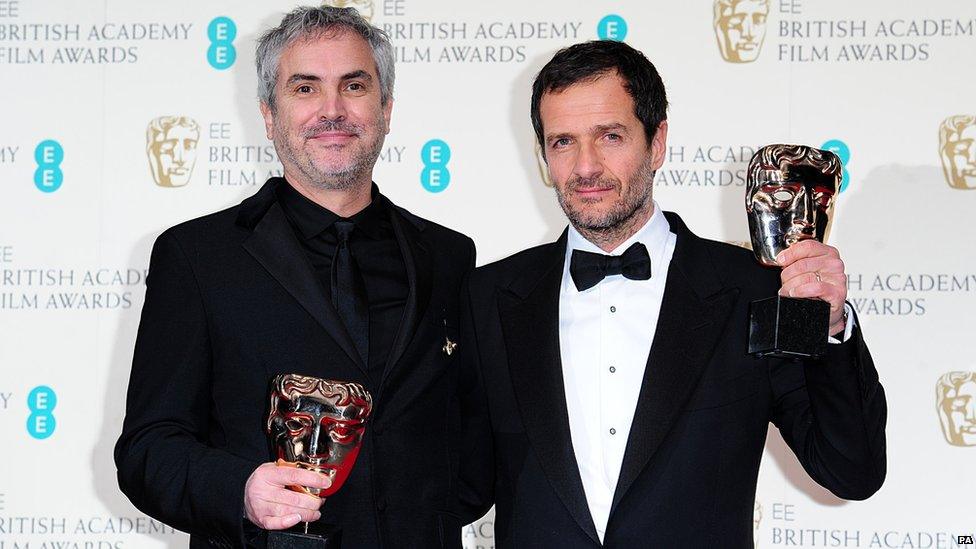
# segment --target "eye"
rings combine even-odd
[[[605,139],[612,142],[618,142],[622,140],[623,139],[621,135],[614,133],[609,133],[605,135]]]
[[[963,411],[968,403],[969,397],[957,397],[951,400],[951,408],[956,411]]]
[[[305,94],[310,93],[314,90],[311,86],[306,84],[307,85],[301,85],[296,88],[296,92],[300,94]]]
[[[284,424],[286,428],[292,436],[298,435],[306,431],[311,424],[312,421],[310,417],[296,414],[286,418]]]
[[[789,202],[794,196],[794,194],[788,190],[784,189],[779,189],[772,193],[773,199],[780,202]]]
[[[550,144],[550,148],[557,149],[562,148],[569,145],[571,141],[569,138],[562,137],[564,138],[560,138],[553,140]]]
[[[814,199],[820,208],[826,208],[829,204],[832,198],[832,194],[823,192],[815,192],[814,195]]]
[[[744,16],[740,15],[735,15],[730,17],[728,21],[731,28],[740,28],[743,22]]]
[[[334,441],[342,443],[349,443],[354,440],[358,432],[356,428],[352,426],[341,424],[334,424],[330,430],[330,436]]]
[[[754,15],[753,18],[754,23],[760,25],[765,23],[767,16],[764,14],[759,13]]]

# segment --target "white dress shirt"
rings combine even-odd
[[[669,264],[674,251],[676,237],[655,201],[653,215],[640,230],[609,254],[620,255],[636,241],[646,245],[651,261],[651,278],[647,280],[630,280],[620,275],[609,276],[597,285],[582,292],[577,290],[568,270],[573,249],[606,254],[570,226],[559,303],[559,329],[560,349],[571,436],[587,502],[599,536],[603,541],[611,505],[642,383],[646,364],[658,321]]]

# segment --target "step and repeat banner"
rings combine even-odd
[[[331,0],[354,6],[390,35],[396,48],[397,80],[392,124],[374,178],[395,203],[474,237],[482,264],[557,237],[565,225],[552,191],[543,184],[529,117],[531,78],[559,47],[596,38],[624,40],[646,53],[665,79],[670,101],[670,139],[665,166],[656,174],[655,197],[664,209],[677,211],[700,236],[732,242],[748,241],[743,199],[746,163],[759,145],[792,141],[834,150],[844,162],[844,183],[830,237],[848,266],[850,298],[876,360],[889,400],[887,483],[865,503],[840,501],[810,481],[775,430],[770,430],[753,518],[757,547],[960,548],[976,530],[976,247],[973,243],[976,185],[976,6],[972,0],[783,0],[603,1]],[[118,435],[151,244],[160,232],[176,223],[236,204],[281,170],[259,116],[253,58],[256,38],[295,5],[293,1],[0,0],[0,461],[0,549],[120,549],[186,546],[187,536],[136,511],[117,488],[111,450]],[[462,532],[467,549],[493,548],[492,514]],[[695,546],[695,540],[674,540],[674,547]]]

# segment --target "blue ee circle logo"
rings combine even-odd
[[[421,159],[425,167],[422,171],[420,177],[422,186],[431,193],[438,193],[444,191],[450,183],[451,176],[447,165],[451,157],[451,150],[448,144],[440,139],[433,139],[426,142],[421,151]]]
[[[236,50],[232,42],[236,38],[237,30],[235,22],[227,17],[221,16],[213,19],[209,24],[207,30],[207,35],[211,43],[207,51],[207,60],[212,67],[218,70],[224,70],[232,66],[236,59]]]
[[[28,407],[31,412],[27,420],[27,431],[33,438],[41,440],[50,437],[56,429],[56,420],[52,413],[57,403],[57,396],[53,389],[42,385],[34,388],[29,394],[27,400]]]
[[[37,164],[37,168],[34,173],[34,183],[39,190],[46,193],[51,193],[58,190],[62,185],[64,176],[60,166],[64,158],[64,151],[61,145],[55,140],[48,139],[40,142],[35,149],[34,155]]]
[[[598,37],[602,40],[606,40],[623,41],[627,35],[628,27],[625,19],[619,15],[613,14],[609,14],[602,18],[597,25],[597,31]]]
[[[847,166],[850,159],[851,153],[847,144],[840,140],[836,139],[826,141],[821,148],[832,152],[838,156],[843,166],[842,173],[842,181],[839,193],[845,192],[850,182],[850,175]]]

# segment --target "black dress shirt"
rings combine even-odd
[[[369,375],[375,390],[378,386],[402,318],[408,292],[408,283],[404,262],[390,220],[390,210],[385,200],[377,200],[379,193],[376,185],[372,185],[370,205],[349,218],[343,218],[306,198],[289,184],[280,184],[277,189],[278,199],[326,295],[331,295],[331,271],[332,261],[337,245],[337,238],[333,223],[342,220],[351,221],[356,225],[349,239],[349,249],[364,279],[369,310]]]

